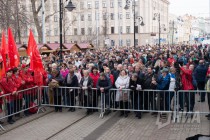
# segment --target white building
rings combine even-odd
[[[70,12],[66,11],[66,9],[64,13],[63,26],[64,35],[65,33],[64,41],[68,43],[75,42],[79,43],[82,42],[89,42],[96,46],[104,46],[105,44],[109,46],[133,46],[134,42],[134,23],[133,8],[134,2],[131,1],[129,9],[125,11],[126,0],[72,0],[73,4],[77,7],[74,11]],[[160,13],[161,32],[161,36],[162,40],[166,39],[168,34],[168,30],[164,31],[163,28],[168,29],[169,4],[168,0],[135,0],[136,25],[135,29],[136,35],[136,45],[143,45],[147,44],[158,43],[158,37],[159,25],[158,20],[153,21],[154,13]],[[46,21],[46,41],[49,43],[59,42],[59,12],[58,12],[54,12],[59,10],[59,0],[48,0],[45,5],[46,15],[51,15],[49,14],[56,13]],[[29,0],[21,0],[24,2],[21,4],[25,5],[28,10],[30,18],[34,18],[32,16],[31,4]],[[35,33],[36,29],[33,23],[27,28],[32,28]],[[139,21],[141,15],[143,19],[144,26],[140,25],[141,21]],[[156,36],[151,36],[151,33],[156,33]],[[41,11],[39,18],[41,24]],[[27,42],[26,38],[24,38],[24,42]],[[26,30],[25,37],[28,33]],[[63,5],[65,6],[68,1]],[[37,33],[34,34],[37,36]]]

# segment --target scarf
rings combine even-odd
[[[74,76],[71,77],[69,73],[67,76],[67,84],[71,84],[72,82],[72,77]]]

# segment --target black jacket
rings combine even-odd
[[[71,83],[67,83],[67,78],[69,74],[68,74],[65,79],[64,82],[64,86],[71,87],[78,87],[79,85],[78,84],[78,80],[76,75],[73,75],[72,79],[71,77],[72,81]]]
[[[101,80],[100,77],[98,80],[96,88],[97,86],[97,91],[98,89],[100,93],[100,88],[104,88],[104,91],[107,95],[109,92],[109,90],[112,86],[111,80],[109,78],[105,77],[105,80]]]
[[[156,80],[157,82],[158,76],[157,75],[152,73],[153,74],[148,75],[150,74],[146,74],[144,78],[146,78],[144,80],[143,89],[156,89],[156,85],[152,84],[152,78],[153,76]]]

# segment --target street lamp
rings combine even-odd
[[[134,32],[134,50],[136,47],[136,33],[135,35],[136,31],[135,33],[136,27],[136,19],[139,19],[140,25],[140,26],[144,26],[145,25],[143,21],[143,17],[140,16],[136,17],[135,8],[136,5],[135,0],[133,0],[133,9],[134,19],[133,17],[134,21],[133,20],[134,24],[134,28],[133,26]],[[132,0],[126,0],[126,4],[124,8],[126,10],[128,10],[130,6],[130,4]]]
[[[159,50],[161,48],[160,39],[160,32],[161,30],[160,27],[161,29],[160,24],[160,13],[154,13],[153,21],[154,19],[155,21],[157,17],[158,18],[159,26]]]
[[[62,26],[63,12],[63,0],[59,0],[59,5],[60,17],[59,21],[60,31],[60,61],[61,63],[63,58],[62,55]],[[65,8],[69,11],[71,11],[76,8],[73,4],[71,0],[70,0],[68,4],[68,6],[67,4]]]

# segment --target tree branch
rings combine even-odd
[[[36,12],[39,13],[40,9],[41,11],[42,5],[42,1],[41,3],[37,9]],[[48,0],[44,0],[44,4],[46,1]]]

